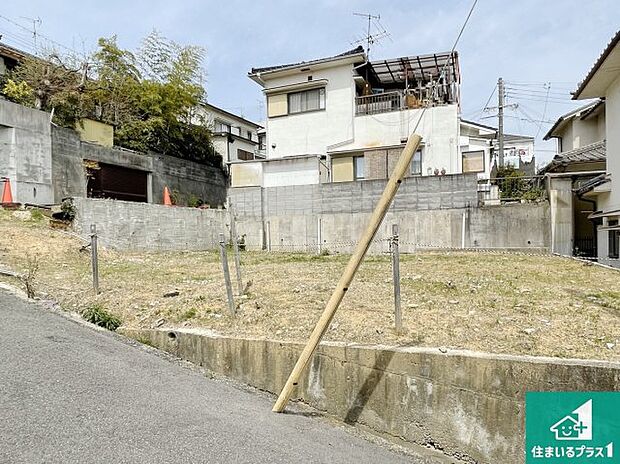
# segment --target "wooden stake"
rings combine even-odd
[[[271,411],[275,412],[283,412],[293,391],[322,338],[351,283],[377,231],[380,226],[404,176],[421,141],[421,137],[416,134],[411,134],[404,149],[399,158],[396,166],[390,177],[383,193],[371,217],[368,225],[356,247],[338,283],[296,364]]]

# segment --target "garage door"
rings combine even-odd
[[[129,201],[144,202],[148,202],[147,191],[147,172],[109,164],[101,163],[95,163],[88,170],[89,177],[87,187],[88,197],[97,198],[106,198]]]

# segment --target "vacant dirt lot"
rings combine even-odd
[[[424,253],[402,256],[401,265],[404,332],[398,335],[393,329],[393,305],[390,261],[388,256],[371,256],[366,259],[326,335],[327,339],[359,342],[444,347],[506,353],[620,360],[620,272],[557,257],[478,253]],[[102,293],[96,297],[91,290],[90,253],[79,249],[84,243],[69,234],[49,229],[46,218],[0,211],[0,266],[25,273],[34,258],[40,266],[35,286],[40,296],[54,299],[68,310],[82,310],[94,304],[99,304],[122,319],[125,326],[187,326],[208,328],[224,334],[265,337],[287,340],[306,340],[346,263],[348,256],[312,256],[308,255],[246,252],[242,254],[243,282],[250,281],[247,297],[237,299],[240,307],[236,318],[228,314],[218,253],[212,252],[122,253],[106,250],[100,252],[100,280]],[[178,296],[164,298],[165,293],[177,290]],[[15,284],[20,284],[16,278],[0,277]]]

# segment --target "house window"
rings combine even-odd
[[[299,92],[291,93],[288,94],[288,113],[292,114],[313,111],[325,109],[325,88],[316,89]]]
[[[252,132],[250,131],[246,131],[246,135],[248,140],[252,140]]]
[[[237,159],[242,160],[253,160],[255,155],[251,152],[241,149],[237,149]]]
[[[614,259],[620,258],[620,230],[609,230],[608,233],[608,257]],[[616,220],[608,220],[608,226],[613,227],[617,227],[620,221]]]
[[[462,173],[469,173],[484,172],[484,150],[478,151],[471,151],[462,153]]]
[[[421,150],[417,150],[414,154],[411,164],[411,175],[422,175],[422,152]]]
[[[231,131],[231,126],[228,124],[218,121],[215,126],[215,131],[218,132],[230,133]]]
[[[353,158],[353,162],[354,180],[363,180],[364,178],[364,156],[356,156],[354,157]]]

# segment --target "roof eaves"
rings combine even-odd
[[[618,30],[605,49],[599,57],[584,79],[579,85],[577,89],[573,94],[572,100],[577,100],[585,89],[588,84],[609,55],[620,41],[620,30]]]
[[[206,107],[209,107],[239,121],[257,128],[262,128],[263,126],[240,116],[225,110],[212,104],[207,102],[203,102],[202,105]]]
[[[569,119],[574,116],[579,115],[582,111],[588,113],[594,110],[603,100],[599,99],[588,103],[560,116],[549,130],[543,137],[543,140],[547,140],[554,137],[553,132],[558,129],[561,124]]]
[[[252,68],[248,75],[249,77],[254,76],[260,73],[264,73],[294,69],[298,67],[314,65],[342,59],[354,56],[358,54],[365,57],[365,52],[363,46],[359,46],[355,48],[334,56],[326,57],[308,61],[304,61],[293,63],[257,68]]]
[[[495,127],[490,126],[482,124],[477,122],[464,119],[461,118],[461,122],[467,124],[474,126],[483,128],[485,129],[497,131],[498,129]]]

